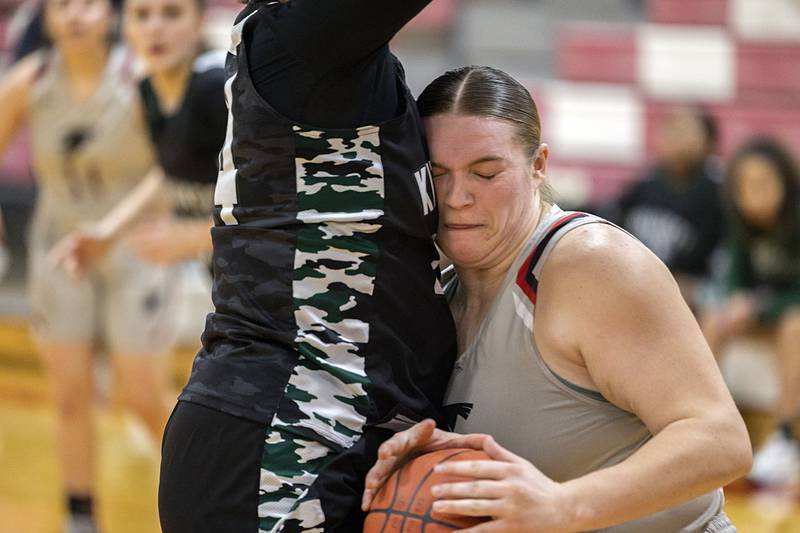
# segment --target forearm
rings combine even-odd
[[[195,255],[199,256],[207,253],[212,250],[212,243],[210,233],[213,223],[212,219],[198,218],[185,221],[186,239],[189,248]]]
[[[567,495],[568,507],[575,513],[568,525],[571,530],[589,530],[607,527],[642,517],[690,500],[726,484],[744,474],[749,467],[749,443],[742,444],[742,429],[727,421],[713,422],[699,418],[676,421],[667,426],[631,456],[619,464],[564,483],[563,487]]]
[[[116,240],[128,228],[149,208],[155,205],[160,195],[163,191],[164,179],[163,173],[159,167],[154,167],[133,190],[110,211],[98,224],[103,234],[110,240]]]

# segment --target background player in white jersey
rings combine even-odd
[[[139,89],[158,163],[136,189],[95,224],[84,226],[63,240],[54,255],[73,276],[80,277],[97,266],[114,243],[124,236],[140,258],[156,264],[169,264],[203,255],[211,250],[210,227],[219,151],[224,140],[227,115],[224,99],[224,53],[202,50],[202,19],[205,6],[203,0],[127,0],[124,4],[124,29],[126,38],[144,64],[147,76],[139,82]],[[168,197],[172,213],[168,216],[151,218],[140,224],[143,215],[157,198],[164,195]]]
[[[57,431],[64,483],[69,502],[71,531],[93,531],[92,508],[92,472],[93,442],[90,409],[93,396],[93,357],[101,342],[111,357],[116,380],[115,398],[140,416],[154,436],[161,432],[171,402],[164,358],[174,328],[170,320],[171,272],[139,262],[124,246],[116,247],[93,275],[76,284],[49,264],[46,256],[56,241],[83,222],[98,218],[130,191],[152,165],[153,155],[139,107],[128,54],[110,43],[115,17],[109,0],[47,0],[45,8],[45,26],[53,46],[26,58],[11,70],[0,87],[0,153],[18,128],[26,122],[31,131],[33,168],[40,188],[30,236],[30,290],[34,328],[52,383],[57,410]]]
[[[438,242],[454,264],[457,276],[444,287],[456,320],[460,353],[446,393],[448,423],[456,432],[490,434],[481,445],[493,460],[440,465],[442,472],[469,476],[469,482],[433,486],[435,512],[493,517],[468,532],[556,532],[601,530],[616,533],[735,532],[723,511],[721,486],[746,473],[751,461],[748,434],[698,326],[666,267],[636,239],[601,219],[584,213],[564,213],[547,198],[545,180],[548,146],[542,143],[537,107],[525,88],[506,74],[488,67],[467,67],[441,75],[420,96],[417,103],[426,126],[441,215]],[[393,462],[413,449],[471,445],[465,438],[420,424],[385,443],[379,453],[382,460],[368,477],[365,504]]]

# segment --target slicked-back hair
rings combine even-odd
[[[458,114],[496,119],[510,124],[515,130],[514,138],[525,151],[528,158],[532,159],[536,154],[541,142],[541,125],[537,107],[529,91],[519,82],[503,71],[488,66],[466,66],[446,72],[431,82],[423,91],[417,99],[417,105],[420,115],[424,118],[440,114]],[[553,192],[548,183],[543,183],[539,190],[545,203],[552,203]]]
[[[537,108],[528,90],[511,76],[495,68],[483,66],[466,66],[445,73],[434,80],[426,87],[417,100],[418,109],[423,118],[438,114],[450,113],[492,118],[506,122],[514,126],[517,141],[524,147],[529,157],[533,157],[539,146],[541,138],[541,126]]]

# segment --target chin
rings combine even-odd
[[[452,261],[455,266],[459,267],[464,266],[468,267],[480,263],[485,257],[487,253],[472,248],[468,249],[456,247],[453,249],[447,250],[443,248],[445,255]]]

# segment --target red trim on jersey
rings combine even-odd
[[[517,272],[516,281],[521,290],[525,293],[535,306],[537,298],[538,281],[533,274],[533,270],[537,264],[543,250],[547,245],[554,234],[571,221],[577,218],[585,217],[586,213],[576,212],[565,216],[558,219],[551,224],[544,236],[539,242]]]
[[[533,287],[526,282],[526,277],[531,265],[534,253],[532,252],[517,272],[516,281],[517,284],[520,288],[528,297],[534,305],[536,304],[537,294]]]

